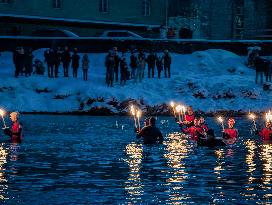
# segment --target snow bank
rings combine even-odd
[[[125,112],[130,101],[134,100],[145,110],[151,110],[157,112],[167,112],[167,104],[172,100],[194,106],[195,109],[199,109],[208,112],[212,112],[222,110],[241,110],[246,112],[249,110],[262,111],[268,109],[271,103],[272,95],[270,91],[263,91],[261,86],[255,84],[255,72],[244,65],[243,58],[227,51],[221,50],[208,50],[196,52],[190,55],[172,54],[172,77],[169,79],[164,78],[158,79],[157,76],[153,79],[147,79],[147,67],[145,71],[145,77],[142,83],[135,84],[133,80],[129,80],[126,86],[122,86],[117,83],[115,83],[113,88],[108,88],[105,83],[105,71],[104,64],[105,54],[89,54],[91,64],[89,72],[89,81],[84,82],[82,76],[82,69],[79,70],[79,77],[75,79],[71,77],[71,69],[69,78],[64,78],[62,66],[60,68],[60,77],[57,79],[50,79],[46,76],[33,76],[26,78],[21,76],[17,79],[13,77],[14,69],[12,62],[12,54],[9,52],[2,52],[0,58],[0,90],[1,106],[9,110],[17,110],[23,112],[60,112],[89,111],[98,109],[102,109],[116,113]],[[35,58],[43,59],[43,49],[34,52]],[[126,58],[129,59],[129,53]]]

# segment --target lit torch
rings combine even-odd
[[[272,117],[270,109],[268,113],[266,113],[266,120],[267,122],[271,122],[272,121]]]
[[[250,112],[249,117],[252,121],[253,123],[253,130],[256,131],[257,130],[256,121],[255,122],[256,117],[252,112],[251,114]]]
[[[174,116],[176,118],[175,104],[173,101],[171,101],[170,106],[172,107]]]
[[[7,128],[4,117],[5,113],[5,111],[1,109],[0,110],[0,115],[1,115],[4,126],[4,129]]]
[[[183,106],[181,108],[182,115],[182,119],[185,120],[185,116],[186,108],[187,107]]]
[[[134,119],[134,123],[135,129],[137,126],[136,117],[136,113],[135,109],[133,105],[131,105],[131,113]]]
[[[137,118],[138,126],[139,131],[140,129],[140,123],[141,111],[139,109],[136,114]]]
[[[182,106],[181,105],[177,105],[176,107],[176,111],[178,114],[179,118],[179,122],[181,122],[181,118]]]
[[[224,130],[224,121],[223,117],[220,116],[216,119],[221,123],[222,129],[223,132]]]

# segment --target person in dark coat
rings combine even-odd
[[[264,71],[266,79],[266,82],[271,82],[271,61],[266,59],[264,59],[264,70],[266,71]]]
[[[165,49],[163,58],[164,64],[165,79],[166,78],[170,78],[171,76],[171,71],[170,69],[172,61],[171,63],[171,57],[167,49],[166,51]]]
[[[156,64],[157,69],[158,73],[158,77],[160,80],[161,74],[162,69],[163,71],[163,57],[157,57]]]
[[[48,71],[48,77],[51,78],[53,77],[54,65],[54,59],[55,57],[53,49],[49,49],[51,50],[46,50],[44,54],[45,61],[47,65]]]
[[[113,87],[114,74],[115,64],[114,55],[112,51],[109,51],[109,53],[106,57],[105,61],[106,71],[106,82],[108,86]]]
[[[154,144],[158,142],[158,143],[162,143],[163,141],[163,136],[161,132],[156,126],[156,119],[153,117],[152,116],[149,120],[149,124],[150,125],[146,126],[140,130],[136,137],[139,139],[139,138],[143,138],[144,145],[145,144]]]
[[[114,62],[115,68],[114,66],[115,81],[118,82],[118,81],[119,77],[118,79],[119,68],[120,60],[121,60],[118,54],[117,47],[114,47]]]
[[[136,72],[135,74],[138,64],[138,60],[135,52],[134,51],[131,53],[130,60],[131,74],[131,79],[135,79],[136,75]]]
[[[60,47],[58,47],[57,50],[54,51],[54,70],[55,78],[59,77],[58,76],[59,71],[59,67],[61,62],[62,53]]]
[[[13,52],[13,61],[15,68],[15,77],[17,78],[19,75],[19,71],[20,67],[19,62],[19,48],[17,47]]]
[[[22,46],[19,50],[18,55],[18,63],[19,67],[18,69],[20,76],[21,74],[22,76],[25,71],[25,64],[26,60],[25,51],[23,47]]]
[[[69,49],[66,45],[64,52],[62,54],[62,58],[64,73],[64,77],[69,77],[69,67],[71,60],[71,56],[69,50]]]
[[[156,55],[153,50],[148,56],[147,58],[148,70],[148,78],[150,78],[151,74],[150,76],[150,72],[152,72],[152,78],[154,78],[154,73],[157,57]]]
[[[256,71],[256,77],[255,82],[257,85],[259,77],[260,75],[260,80],[262,85],[263,83],[263,77],[265,69],[264,66],[264,60],[260,57],[258,53],[256,53],[255,61],[254,63]]]
[[[31,76],[31,74],[33,71],[33,61],[34,55],[33,57],[32,50],[30,49],[28,49],[25,55],[25,76],[28,77],[26,76]]]
[[[88,79],[88,75],[89,63],[89,59],[87,54],[84,54],[84,55],[82,59],[82,63],[83,75],[84,81],[87,81]]]
[[[128,68],[125,56],[123,56],[120,63],[121,80],[121,85],[125,85],[126,83],[127,78]]]
[[[77,47],[76,49],[75,47],[74,52],[72,56],[72,61],[73,75],[74,78],[77,78],[77,76],[79,65],[80,57],[77,52]]]

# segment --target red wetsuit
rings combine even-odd
[[[198,138],[198,134],[205,135],[204,129],[202,127],[198,126],[191,126],[191,127],[184,129],[181,130],[186,134],[190,134],[191,138],[191,140],[197,140]]]
[[[230,144],[234,144],[236,142],[238,135],[238,131],[236,129],[232,128],[228,128],[224,130],[223,135],[224,140],[225,138],[225,143]]]
[[[268,141],[266,140],[271,140],[272,138],[272,130],[265,127],[265,128],[262,129],[259,133],[259,134],[262,139],[263,140]]]
[[[22,127],[20,123],[18,122],[20,121],[15,121],[17,122],[13,122],[12,127],[11,129],[6,128],[5,131],[4,129],[6,135],[10,136],[11,142],[16,143],[21,142],[22,140],[23,135],[22,134]]]
[[[193,122],[195,117],[194,118],[194,114],[190,115],[186,114],[184,118],[184,120],[189,122],[187,125],[188,127],[193,126]]]
[[[238,131],[236,129],[232,128],[228,128],[224,130],[224,132],[228,137],[230,139],[239,137],[238,136]]]
[[[201,126],[204,130],[206,133],[209,129],[208,126],[204,124],[201,124]]]

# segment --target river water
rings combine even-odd
[[[257,204],[267,204],[272,203],[272,144],[260,142],[257,137],[250,134],[251,123],[247,120],[242,118],[236,120],[240,135],[237,143],[232,146],[213,148],[198,147],[184,136],[179,133],[179,128],[172,118],[159,117],[157,123],[164,135],[165,140],[163,145],[145,146],[135,139],[132,119],[128,117],[104,117],[70,116],[30,115],[26,115],[21,118],[24,126],[24,139],[22,144],[12,144],[7,142],[7,138],[1,135],[0,154],[0,196],[1,204],[119,204]],[[213,118],[209,118],[207,123],[220,134],[220,127]]]

